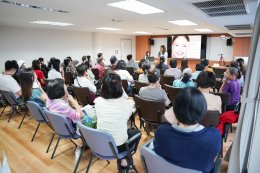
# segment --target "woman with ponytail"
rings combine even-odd
[[[173,87],[178,88],[192,87],[196,87],[195,86],[192,80],[192,70],[189,68],[187,68],[183,70],[183,74],[181,79],[175,80],[173,82]]]
[[[138,80],[140,82],[149,83],[147,75],[149,70],[150,70],[151,67],[149,62],[146,62],[146,64],[145,62],[142,68],[142,69],[144,73],[140,74]]]

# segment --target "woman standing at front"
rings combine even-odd
[[[167,64],[168,53],[167,53],[165,45],[161,45],[160,48],[160,50],[158,54],[158,57],[164,57],[165,58],[165,62],[163,63]]]

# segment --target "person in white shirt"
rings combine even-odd
[[[21,94],[22,96],[22,94],[20,85],[17,82],[12,76],[16,73],[18,65],[16,61],[14,60],[9,60],[5,62],[5,71],[0,77],[0,90],[7,91],[8,91],[12,92],[15,96],[17,98],[18,102],[22,102]]]
[[[134,81],[132,76],[130,74],[126,69],[126,64],[124,60],[119,60],[116,67],[117,70],[115,71],[121,78],[121,80],[127,80],[129,84]]]
[[[52,65],[52,69],[48,72],[48,78],[49,80],[56,79],[58,78],[63,79],[62,75],[60,71],[60,61],[59,59],[55,59],[51,61]]]
[[[164,75],[173,76],[174,76],[175,79],[180,79],[182,75],[182,71],[180,69],[176,68],[177,66],[177,61],[175,59],[171,59],[169,64],[171,68],[165,70]]]
[[[122,81],[119,75],[113,72],[109,72],[104,78],[102,81],[101,97],[96,98],[94,102],[96,111],[97,119],[97,129],[105,131],[111,134],[114,139],[119,152],[126,151],[125,143],[126,143],[128,139],[136,134],[141,132],[137,129],[131,130],[133,129],[127,129],[127,122],[129,118],[132,114],[134,103],[134,101],[130,99],[126,99],[123,95]],[[126,160],[123,159],[121,162],[121,166],[127,166]],[[132,143],[130,147],[135,144],[138,145],[137,141]]]
[[[78,75],[74,80],[74,85],[78,87],[88,87],[89,89],[92,93],[96,93],[97,90],[96,87],[91,81],[88,77],[87,74],[87,66],[84,64],[82,64],[76,67],[76,68]]]
[[[160,48],[160,50],[158,54],[158,57],[164,57],[165,61],[164,62],[167,66],[168,51],[167,53],[165,45],[161,45]]]

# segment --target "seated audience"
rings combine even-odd
[[[150,63],[149,62],[145,62],[142,68],[142,69],[144,73],[140,74],[138,78],[139,83],[140,82],[147,83],[149,82],[148,79],[147,75],[149,70],[150,70],[151,66],[150,68]]]
[[[97,129],[105,131],[111,134],[114,139],[119,152],[126,151],[125,142],[134,135],[141,132],[136,129],[127,129],[127,122],[129,118],[132,114],[134,104],[133,100],[123,97],[123,92],[122,83],[121,79],[119,75],[113,72],[108,72],[108,74],[104,76],[104,80],[102,82],[101,97],[98,97],[95,101],[95,106],[97,118]],[[127,166],[126,160],[122,159],[121,164],[123,166]],[[134,145],[134,143],[130,145]]]
[[[138,66],[135,62],[132,57],[132,54],[129,54],[128,56],[127,54],[127,58],[128,62],[126,63],[126,67],[133,67],[135,71],[136,69],[137,71]]]
[[[141,74],[143,73],[142,67],[143,65],[146,61],[145,59],[141,59],[139,63],[138,64],[138,69],[134,72]]]
[[[64,65],[63,70],[64,72],[68,72],[72,73],[73,77],[75,78],[77,76],[77,72],[74,64],[73,63],[72,59],[70,58],[72,57],[68,57],[64,59]]]
[[[201,63],[204,67],[204,71],[206,71],[213,72],[213,68],[209,67],[209,61],[207,59],[203,58],[202,60],[201,58]]]
[[[85,64],[87,60],[87,56],[83,55],[85,56],[82,56],[82,63],[80,64]]]
[[[212,171],[214,167],[214,161],[221,148],[221,136],[218,130],[214,127],[205,128],[205,127],[199,124],[203,118],[206,113],[207,109],[207,105],[204,96],[195,88],[185,88],[178,94],[174,102],[173,110],[178,122],[177,124],[164,124],[159,127],[155,132],[154,149],[157,154],[165,158],[169,162],[175,165],[185,168],[201,171],[204,173],[208,173]]]
[[[240,73],[238,69],[234,67],[229,67],[224,74],[224,75],[226,79],[227,80],[223,80],[223,84],[220,89],[220,92],[227,93],[228,93],[232,96],[231,97],[230,101],[227,107],[227,110],[233,110],[238,103],[239,103],[240,99],[240,93],[241,87],[238,79],[241,77]]]
[[[175,59],[171,59],[169,64],[170,66],[170,68],[166,70],[165,69],[164,75],[170,76],[174,76],[175,79],[180,79],[182,74],[182,71],[180,69],[176,68],[177,66],[177,61]]]
[[[111,56],[110,61],[111,65],[110,66],[110,70],[114,71],[115,69],[116,71],[116,66],[118,61],[116,57],[117,56]]]
[[[192,87],[196,87],[195,86],[191,78],[192,76],[192,70],[189,68],[187,68],[183,70],[183,74],[181,79],[174,80],[173,83],[173,87],[178,88]]]
[[[48,73],[50,69],[48,68],[44,62],[44,58],[41,57],[38,59],[40,63],[41,70],[44,74],[44,77],[47,78],[48,78]]]
[[[76,121],[81,120],[79,119],[83,117],[83,114],[81,110],[81,108],[78,103],[72,96],[67,93],[65,84],[63,79],[55,79],[48,82],[48,89],[47,93],[48,97],[46,104],[46,108],[51,111],[65,116],[66,117],[70,120],[72,121]]]
[[[21,97],[22,94],[20,85],[18,83],[13,77],[14,74],[16,73],[18,65],[16,61],[14,60],[9,60],[5,62],[5,71],[4,73],[0,75],[0,90],[7,91],[9,91],[13,93],[17,99],[18,102],[22,103],[23,101],[23,99]]]
[[[48,78],[49,80],[56,79],[58,78],[63,79],[62,73],[60,71],[60,60],[55,58],[56,59],[52,59],[51,62],[52,69],[48,72]]]
[[[103,72],[105,69],[105,64],[104,60],[103,55],[104,54],[100,53],[99,52],[97,60],[97,64],[96,64],[95,68],[97,68],[99,72],[99,77],[101,80],[103,76]]]
[[[197,78],[200,73],[200,72],[204,70],[204,68],[203,64],[196,64],[196,68],[195,66],[196,72],[192,73],[192,79],[197,79]]]
[[[116,67],[116,71],[115,72],[120,76],[121,80],[127,80],[129,84],[132,82],[133,82],[133,78],[130,74],[126,69],[126,64],[124,60],[119,60]]]
[[[197,80],[198,89],[201,91],[205,98],[207,103],[207,109],[210,110],[214,111],[218,111],[221,113],[222,113],[221,108],[222,104],[220,96],[215,95],[210,93],[210,91],[216,84],[216,79],[214,73],[206,71],[203,71],[198,75]]]
[[[159,70],[163,70],[164,72],[167,68],[168,70],[168,65],[165,64],[165,57],[161,56],[163,57],[160,57],[160,61],[159,64],[156,65],[156,68]]]
[[[165,91],[165,90],[162,89],[160,83],[160,73],[158,70],[154,69],[155,70],[149,71],[148,72],[147,78],[148,76],[149,85],[145,87],[142,87],[139,92],[139,96],[145,99],[150,100],[159,101],[163,101],[165,104],[165,106],[169,106],[169,105],[171,102],[168,97]]]
[[[41,87],[40,83],[39,85],[38,82],[37,77],[35,73],[31,68],[26,68],[21,75],[21,84],[22,96],[25,102],[28,101],[32,101],[37,103],[42,107],[44,107],[46,102],[48,98],[47,94],[44,91]]]
[[[22,72],[26,69],[26,65],[24,60],[20,60],[16,63],[18,64],[18,69],[16,73],[17,77],[19,78]]]
[[[44,73],[41,71],[41,65],[39,60],[33,60],[32,63],[32,67],[37,77],[37,79],[40,83],[41,87],[45,87],[46,86],[45,83],[44,79],[45,79]]]
[[[181,65],[180,70],[183,72],[184,69],[188,68],[188,59],[187,58],[183,58],[181,61]]]
[[[89,89],[92,93],[96,93],[97,90],[96,87],[91,81],[88,77],[87,74],[87,66],[83,64],[82,64],[78,66],[77,66],[76,70],[77,70],[78,75],[74,80],[74,85],[78,87],[88,87]]]

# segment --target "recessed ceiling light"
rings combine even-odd
[[[29,23],[36,24],[46,25],[61,26],[66,26],[75,25],[71,23],[56,22],[48,21],[34,21]]]
[[[121,1],[113,3],[107,4],[107,5],[111,6],[125,10],[141,14],[149,14],[162,13],[166,11],[164,11],[152,6],[136,0],[123,0],[125,1]]]
[[[200,32],[214,32],[212,30],[208,29],[193,29]]]
[[[135,31],[137,32],[134,32],[134,34],[142,34],[146,35],[147,34],[152,34],[149,32],[139,31]]]
[[[181,26],[192,26],[197,25],[197,24],[188,20],[176,20],[174,21],[169,21],[167,22],[171,23]]]
[[[95,28],[99,30],[105,30],[116,31],[123,30],[121,29],[108,27],[98,27],[100,28]]]

